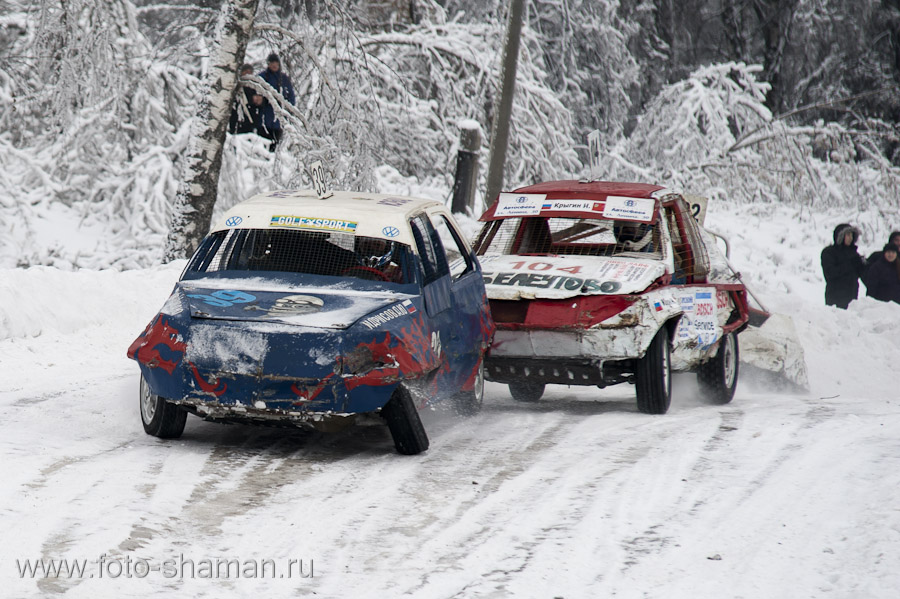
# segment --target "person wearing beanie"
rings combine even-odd
[[[863,258],[858,253],[856,243],[860,232],[854,227],[846,223],[842,223],[836,227],[833,233],[834,244],[824,248],[821,254],[821,263],[826,284],[825,291],[825,304],[844,309],[848,308],[850,302],[858,298],[859,287],[858,282],[865,269]]]
[[[900,260],[898,260],[898,248],[893,244],[887,244],[881,252],[881,256],[869,269],[866,282],[867,288],[867,295],[883,302],[893,301],[900,304]]]
[[[900,251],[900,231],[893,231],[889,236],[887,243],[887,245],[892,245],[896,247],[899,253]],[[875,251],[867,258],[866,265],[869,267],[876,263],[882,256],[883,250]]]
[[[279,56],[272,52],[267,58],[267,68],[259,73],[260,77],[285,98],[291,105],[295,105],[295,94],[290,77],[282,70]],[[280,121],[275,116],[274,106],[266,99],[262,108],[262,125],[259,131],[260,135],[272,140],[269,150],[274,151],[282,136],[282,129]]]

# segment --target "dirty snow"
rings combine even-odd
[[[127,347],[165,301],[184,264],[130,272],[60,271],[42,267],[0,272],[0,459],[3,466],[0,487],[0,576],[6,597],[29,598],[58,596],[96,598],[289,596],[346,597],[665,597],[673,599],[791,597],[894,598],[900,585],[900,517],[895,498],[900,482],[900,392],[896,383],[896,357],[900,348],[900,307],[862,299],[845,312],[823,306],[818,254],[836,222],[750,207],[719,211],[710,206],[710,225],[731,237],[732,261],[769,307],[791,317],[806,351],[811,393],[792,396],[744,376],[733,404],[713,407],[696,402],[692,376],[680,375],[671,413],[657,418],[637,413],[631,386],[603,390],[554,386],[539,404],[516,404],[501,385],[488,384],[484,413],[465,421],[439,409],[424,414],[432,448],[420,457],[397,456],[385,427],[368,425],[327,433],[217,425],[190,418],[183,439],[163,441],[144,435],[137,412],[138,368],[124,356]],[[274,560],[275,578],[205,578],[203,559]],[[16,559],[87,559],[84,577],[21,578]],[[128,561],[152,568],[142,577],[114,573]],[[881,246],[881,238],[863,241],[866,253]],[[283,579],[290,559],[301,562]]]

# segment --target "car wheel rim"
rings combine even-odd
[[[725,339],[723,350],[724,351],[723,358],[724,377],[726,386],[729,388],[733,385],[736,373],[736,366],[734,346],[734,335],[728,335]]]
[[[670,394],[671,386],[670,350],[667,344],[664,344],[662,352],[662,378],[665,392],[667,396]]]
[[[475,399],[477,403],[481,403],[483,401],[484,389],[484,364],[483,359],[480,363],[476,373],[476,377],[474,385],[474,391]]]
[[[157,404],[157,396],[153,394],[150,390],[146,380],[142,378],[141,383],[141,400],[140,405],[142,418],[144,422],[149,424],[153,419],[155,415]]]

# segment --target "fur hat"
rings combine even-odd
[[[900,253],[900,252],[897,247],[893,244],[886,244],[881,252],[885,253],[889,252],[893,252],[896,254]]]
[[[278,55],[275,53],[271,53],[267,58],[267,64],[274,62],[276,62],[280,64],[280,60]]]
[[[848,233],[852,233],[853,237],[852,242],[855,245],[859,238],[860,234],[859,230],[855,227],[849,224],[844,223],[837,226],[834,231],[834,245],[843,245],[845,235]]]

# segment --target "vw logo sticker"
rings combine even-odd
[[[401,233],[397,227],[389,226],[382,228],[382,232],[385,236],[391,238],[396,237]]]
[[[226,220],[226,225],[230,227],[231,227],[239,225],[242,221],[242,217],[238,216],[232,216]]]

